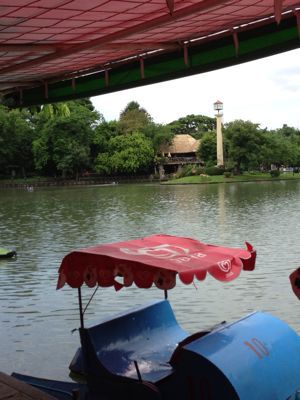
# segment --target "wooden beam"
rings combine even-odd
[[[4,82],[0,82],[0,90],[2,90],[14,87],[18,88],[19,87],[24,87],[28,86],[28,87],[39,84],[41,83],[37,81],[6,81]]]
[[[15,400],[55,400],[55,398],[38,389],[31,386],[19,380],[4,373],[0,372],[0,400],[8,400],[6,399]]]

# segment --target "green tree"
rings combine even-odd
[[[65,102],[62,102],[58,103],[52,103],[46,104],[42,106],[41,111],[46,119],[54,118],[56,116],[60,116],[69,117],[70,115],[70,110],[68,104]]]
[[[226,139],[228,142],[228,158],[235,166],[238,172],[242,169],[247,170],[251,168],[259,168],[263,160],[264,156],[263,152],[264,138],[263,133],[258,124],[253,123],[249,121],[236,120],[227,124],[226,125],[224,130]]]
[[[36,168],[43,171],[44,173],[54,175],[58,172],[64,177],[68,174],[76,175],[78,178],[78,172],[89,165],[90,146],[90,142],[92,134],[91,129],[84,121],[74,117],[64,118],[66,117],[58,117],[50,121],[44,126],[40,137],[34,141],[33,146]]]
[[[128,113],[132,111],[138,111],[142,113],[147,115],[148,119],[151,120],[151,117],[145,109],[140,106],[138,102],[134,101],[132,101],[128,103],[124,109],[124,110],[121,111],[120,115],[120,119],[121,119]]]
[[[299,157],[299,145],[297,141],[292,139],[289,135],[284,135],[277,130],[274,132],[265,132],[264,137],[264,145],[262,146],[263,160],[263,164],[265,169],[269,169],[272,163],[278,167],[278,168],[282,165],[297,165]]]
[[[7,174],[10,172],[14,171],[20,174],[24,177],[26,176],[26,171],[33,171],[34,169],[32,148],[32,144],[35,134],[28,110],[24,110],[16,109],[10,110],[3,106],[0,106],[0,170],[2,174]]]
[[[151,117],[145,109],[140,107],[140,106],[137,102],[131,101],[120,114],[119,125],[120,131],[125,134],[137,132],[145,133],[143,132],[152,121]]]
[[[93,112],[96,111],[94,106],[90,98],[83,98],[67,103],[71,105],[74,104],[76,104],[81,106],[88,110]]]
[[[216,128],[216,122],[215,118],[207,117],[209,116],[191,114],[170,123],[169,125],[174,134],[189,134],[197,139],[201,139],[204,133],[215,130]]]
[[[293,127],[288,126],[287,124],[283,124],[282,128],[280,128],[275,131],[276,133],[286,137],[296,137],[294,136],[300,137],[300,130]]]
[[[113,168],[109,159],[114,151],[115,150],[112,145],[115,142],[112,139],[117,136],[120,142],[120,136],[138,134],[143,135],[146,140],[147,138],[147,143],[152,145],[153,151],[154,154],[158,154],[161,143],[169,143],[172,139],[174,135],[169,126],[154,123],[152,119],[145,109],[141,108],[137,102],[130,102],[121,113],[119,121],[112,121],[108,122],[104,120],[96,127],[92,147],[92,155],[98,172],[105,173],[118,173],[123,169],[118,166],[118,168]],[[131,173],[134,169],[129,168],[127,164],[125,173]],[[133,140],[133,138],[129,138],[125,145],[126,147],[129,142]],[[115,154],[114,159],[115,165],[117,165],[116,156]],[[135,160],[133,165],[137,165]],[[100,159],[102,163],[98,163]],[[141,170],[139,166],[137,170]]]
[[[101,115],[89,107],[89,103],[78,101],[67,102],[67,105],[70,111],[69,115],[57,115],[53,118],[49,118],[42,124],[39,120],[40,135],[33,143],[34,156],[35,160],[36,168],[48,175],[55,175],[59,173],[64,177],[69,174],[74,175],[78,178],[79,172],[90,166],[90,151],[95,127],[101,118]]]
[[[97,172],[108,174],[135,174],[138,172],[143,172],[148,171],[153,164],[154,156],[154,152],[152,144],[150,140],[140,133],[132,133],[134,134],[122,135],[113,137],[109,140],[108,147],[108,151],[104,153],[100,153],[97,158],[95,167]]]
[[[42,129],[44,124],[46,124],[49,119],[53,119],[57,117],[70,117],[70,110],[67,102],[61,102],[59,103],[51,103],[40,106],[33,106],[28,108],[30,114],[30,118],[31,122],[35,125],[37,133]]]
[[[98,124],[102,123],[104,120],[103,116],[97,111],[95,109],[91,101],[87,98],[82,98],[84,99],[80,99],[67,102],[67,105],[70,111],[70,115],[75,116],[73,115],[77,115],[79,118],[84,120],[86,124],[90,126],[91,128],[95,128]]]
[[[96,156],[101,152],[106,152],[108,147],[108,143],[111,138],[116,136],[121,135],[121,133],[118,122],[116,121],[108,121],[108,122],[103,119],[97,126],[94,131],[92,146],[93,144],[93,152]]]
[[[146,126],[143,132],[146,137],[147,137],[151,140],[153,147],[154,151],[156,154],[160,153],[160,146],[163,144],[170,144],[174,136],[174,134],[171,129],[168,125],[158,124],[154,124],[156,123],[152,122]]]
[[[197,152],[197,158],[205,162],[206,165],[209,166],[216,165],[217,163],[217,152],[216,147],[217,149],[216,132],[214,131],[210,132],[208,132],[204,134],[201,140],[199,148]]]
[[[299,167],[300,165],[300,135],[296,134],[291,137],[291,144],[293,148],[294,154],[294,158],[293,165]]]

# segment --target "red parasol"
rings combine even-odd
[[[139,239],[116,243],[95,246],[74,251],[65,256],[60,267],[57,289],[63,287],[65,283],[74,288],[79,288],[85,283],[90,287],[98,285],[104,287],[114,286],[117,290],[124,286],[130,286],[134,283],[141,288],[150,288],[154,283],[158,288],[169,290],[176,285],[176,273],[184,284],[191,284],[194,279],[201,280],[205,279],[207,272],[215,278],[225,282],[230,281],[238,277],[242,269],[247,270],[253,270],[255,266],[256,253],[252,246],[246,242],[247,249],[223,247],[203,243],[195,239],[165,235],[154,235]],[[115,277],[123,277],[123,284],[116,281]]]

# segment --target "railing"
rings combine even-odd
[[[182,163],[199,164],[201,163],[201,161],[194,157],[171,157],[169,158],[165,158],[164,163],[165,164]]]

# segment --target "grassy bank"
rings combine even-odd
[[[263,181],[270,181],[289,180],[293,180],[300,179],[300,174],[287,173],[283,173],[278,177],[273,177],[268,173],[243,173],[245,174],[235,176],[225,177],[224,175],[212,176],[203,176],[199,175],[195,176],[190,176],[171,180],[161,183],[165,185],[190,184],[202,184],[225,183],[240,182]]]

